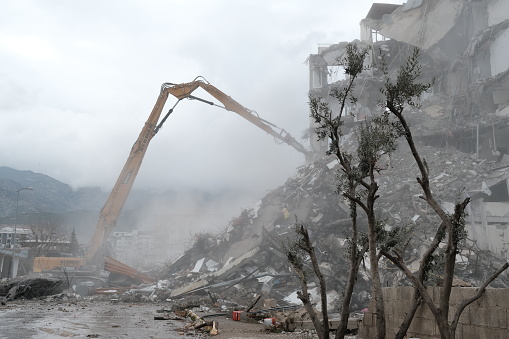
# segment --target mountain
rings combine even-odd
[[[18,206],[18,213],[40,212],[41,211],[61,214],[73,211],[88,210],[98,211],[107,198],[107,194],[97,187],[83,188],[74,190],[68,185],[41,173],[37,173],[27,170],[22,171],[3,166],[0,169],[0,217],[7,217],[14,216],[16,212],[16,206]],[[29,187],[33,189],[19,191],[19,196],[17,190]]]

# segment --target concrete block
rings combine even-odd
[[[398,292],[398,288],[392,287],[384,287],[386,288],[382,288],[382,292],[384,300],[391,301],[393,301],[398,300],[398,296],[397,298]]]
[[[465,324],[467,325],[471,323],[471,309],[468,305],[463,311],[459,319],[459,324]],[[449,309],[448,319],[449,319],[450,323],[453,319],[457,310],[457,308],[453,306],[452,305]]]
[[[415,316],[413,320],[411,325],[409,329],[409,335],[411,331],[411,333],[415,333],[414,337],[419,337],[422,335],[434,335],[438,333],[438,329],[436,324],[434,320],[424,318]]]
[[[392,327],[390,327],[386,326],[386,338],[394,338],[396,333],[398,332],[398,328]],[[393,322],[391,321],[390,321],[391,323]]]
[[[419,317],[427,319],[434,319],[433,313],[431,311],[427,304],[424,303],[420,305],[416,312],[416,317]]]
[[[482,304],[488,306],[493,306],[509,308],[509,289],[505,289],[487,288],[481,297],[478,301]]]
[[[440,287],[432,286],[427,286],[426,289],[431,298],[435,303],[439,300],[441,288]]]
[[[456,332],[456,338],[464,338],[463,332],[464,334],[464,328],[468,328],[468,326],[460,323],[457,325]]]
[[[491,288],[486,290],[480,299],[466,307],[459,320],[456,338],[469,339],[509,339],[509,289],[495,289]],[[413,287],[399,287],[397,288],[385,288],[384,293],[384,302],[386,306],[387,336],[389,338],[394,336],[410,307],[413,299]],[[427,305],[423,304],[418,310],[407,334],[408,339],[412,337],[423,339],[439,339],[440,335],[432,313]],[[451,306],[449,310],[449,321],[453,318],[459,303],[474,296],[477,292],[477,287],[454,287],[451,292]],[[376,314],[366,312],[363,325],[364,331],[359,331],[365,335],[357,338],[373,338],[375,333]],[[437,303],[440,297],[441,287],[428,287],[427,291],[431,298]],[[374,310],[374,306],[371,302],[369,310]]]
[[[460,338],[457,334],[457,338],[468,339],[508,339],[508,334],[507,330],[503,329],[492,328],[481,326],[469,326],[463,328],[462,335]]]
[[[357,329],[362,325],[363,319],[364,318],[360,318],[350,317],[348,320],[347,329]]]
[[[493,338],[500,339],[504,338],[508,338],[509,334],[508,330],[506,329],[493,329],[492,333],[493,337]]]
[[[274,299],[264,299],[263,304],[265,309],[269,308],[273,308],[277,306],[277,301]]]
[[[392,302],[386,303],[385,304],[386,309],[385,307],[386,318],[392,319],[397,319],[405,317],[406,313],[408,312],[409,306],[409,305],[403,303],[397,302]]]
[[[367,339],[374,338],[375,336],[375,328],[370,326],[361,326],[360,330],[359,328],[358,339]]]
[[[421,339],[437,339],[440,337],[434,336],[424,335],[422,334],[418,337],[416,338]],[[410,337],[409,339],[411,339]]]
[[[509,99],[509,91],[507,90],[495,90],[497,91],[493,91],[493,100],[496,105],[502,104],[508,101]]]
[[[414,288],[411,286],[402,286],[404,287],[399,287],[398,290],[397,300],[400,301],[408,302],[413,300],[414,292]]]
[[[507,322],[507,309],[503,307],[484,307],[478,310],[480,311],[475,313],[470,311],[471,316],[470,319],[474,318],[474,314],[476,319],[480,322],[478,325],[491,327],[492,328],[507,328],[508,323]],[[474,322],[471,323],[475,324]]]
[[[350,317],[348,320],[347,329],[351,330],[355,330],[360,328],[361,327],[363,323],[363,319],[362,318],[354,317]],[[339,319],[332,319],[334,320],[329,320],[329,327],[332,331],[338,328],[340,321]]]
[[[453,287],[451,291],[450,302],[451,305],[457,305],[464,301],[465,300],[470,298],[474,296],[477,292],[477,288],[475,287]]]
[[[484,307],[479,309],[476,311],[470,311],[470,321],[472,325],[480,326],[484,326],[492,328],[497,328],[506,329],[508,328],[507,309],[499,307]]]
[[[382,292],[384,300],[389,300],[390,290],[394,289],[394,287],[382,287]]]

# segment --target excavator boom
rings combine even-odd
[[[236,113],[253,124],[257,126],[275,138],[286,143],[305,155],[306,157],[310,156],[310,152],[301,144],[294,139],[290,134],[265,120],[260,118],[255,112],[246,108],[232,98],[209,83],[203,80],[196,80],[192,82],[181,84],[174,84],[169,91],[175,97],[180,100],[187,98],[190,99],[197,99],[211,104],[213,103],[198,98],[191,95],[197,88],[201,88],[207,92],[217,100],[223,104],[225,109]],[[279,129],[279,132],[275,131],[273,128]]]
[[[87,263],[101,263],[104,255],[104,245],[116,223],[130,192],[149,144],[151,140],[156,133],[157,125],[163,108],[168,98],[168,92],[161,90],[160,94],[153,109],[138,138],[132,147],[128,158],[106,202],[100,212],[100,217],[86,254]]]
[[[204,80],[197,80],[199,77],[192,82],[180,84],[166,83],[162,85],[160,93],[149,117],[140,133],[138,138],[131,149],[129,156],[105,204],[101,210],[99,220],[87,251],[86,256],[88,264],[98,264],[102,262],[104,254],[105,244],[116,223],[130,192],[149,144],[152,139],[162,126],[177,104],[183,99],[194,99],[210,104],[214,103],[193,96],[192,93],[199,88],[203,89],[224,105],[224,109],[238,114],[277,139],[286,143],[305,155],[309,157],[309,152],[289,134],[281,128],[278,133],[274,129],[278,127],[256,116],[255,112],[244,107],[227,95]],[[159,122],[161,114],[167,99],[170,94],[179,100]]]

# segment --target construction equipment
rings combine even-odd
[[[144,156],[151,140],[158,132],[178,103],[184,99],[196,100],[234,112],[260,128],[277,139],[288,144],[306,156],[310,156],[309,151],[288,133],[258,116],[255,112],[244,107],[227,95],[212,85],[202,77],[197,77],[192,82],[180,84],[164,83],[161,87],[160,93],[150,115],[132,148],[128,158],[105,204],[101,210],[99,220],[86,253],[86,260],[88,264],[98,265],[104,263],[104,254],[105,244],[116,223],[130,192],[141,165]],[[225,106],[219,106],[210,101],[191,95],[198,87],[203,89]],[[161,113],[169,95],[173,95],[178,100],[159,122]]]

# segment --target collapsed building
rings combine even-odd
[[[361,74],[354,93],[360,100],[337,114],[344,114],[347,127],[354,131],[357,125],[382,111],[378,104],[382,96],[380,89],[384,78],[377,64],[383,59],[391,73],[405,63],[415,47],[421,50],[422,82],[433,82],[433,86],[420,98],[421,108],[405,110],[421,155],[429,164],[431,183],[435,196],[449,213],[457,200],[468,196],[472,199],[467,209],[468,237],[457,260],[457,276],[463,285],[478,286],[492,272],[509,258],[509,60],[509,3],[501,0],[410,0],[401,5],[375,3],[360,24],[361,38],[353,42],[370,50],[365,64],[370,68]],[[327,142],[312,135],[309,140],[313,151],[319,155],[316,160],[303,166],[281,186],[271,191],[256,204],[231,220],[222,232],[197,234],[193,245],[159,274],[160,281],[154,287],[145,290],[151,297],[192,305],[195,298],[198,304],[206,302],[229,309],[255,310],[259,309],[284,311],[301,304],[295,295],[301,284],[292,271],[286,255],[286,249],[295,237],[294,226],[297,220],[308,228],[327,282],[329,310],[337,311],[348,272],[349,264],[345,252],[350,230],[350,212],[347,203],[338,191],[337,175],[339,168],[336,159],[326,156]],[[416,268],[423,252],[433,236],[438,221],[433,211],[419,198],[421,190],[416,180],[416,165],[406,146],[402,143],[395,153],[384,159],[387,168],[377,179],[380,186],[379,215],[387,220],[387,227],[410,226],[422,244],[410,253],[411,267]],[[310,95],[321,97],[338,111],[338,104],[329,95],[334,87],[342,85],[340,62],[350,42],[341,42],[318,50],[308,58]],[[367,259],[360,270],[351,305],[351,311],[360,311],[367,307],[370,299],[369,263]],[[381,262],[383,286],[409,285],[398,271],[387,262]],[[509,287],[509,276],[506,271],[491,286]],[[345,133],[343,142],[347,148],[355,144],[355,133]],[[313,280],[310,286],[313,297],[319,300],[318,285]],[[311,132],[316,127],[311,120]]]
[[[465,185],[464,193],[473,198],[469,208],[469,235],[482,250],[488,250],[508,259],[509,234],[507,227],[509,220],[509,184],[507,172],[509,159],[509,51],[509,3],[496,0],[463,1],[455,0],[412,0],[400,5],[375,3],[360,24],[361,38],[356,44],[370,48],[366,63],[371,69],[363,74],[355,92],[360,101],[345,112],[355,124],[382,110],[378,103],[382,96],[380,92],[382,78],[378,66],[382,56],[390,72],[395,72],[409,58],[415,46],[420,49],[422,72],[419,82],[434,84],[421,99],[422,108],[417,111],[408,111],[407,116],[410,121],[415,139],[423,146],[431,147],[440,152],[448,150],[470,155],[474,161],[482,166],[491,165],[483,171],[472,170],[470,177],[465,174],[468,169],[453,162],[443,168],[443,172],[437,174],[436,182],[443,187]],[[328,82],[330,75],[344,55],[348,43],[344,42],[323,48],[309,57],[310,81],[310,94],[326,98],[334,86],[339,86],[341,82]],[[316,137],[311,139],[313,148],[320,153],[325,152],[326,142],[315,142]],[[442,167],[445,159],[435,158],[427,161],[433,167]],[[446,179],[457,178],[450,185]]]
[[[444,208],[450,212],[457,200],[470,197],[467,220],[468,237],[457,260],[457,277],[460,285],[477,286],[493,271],[509,259],[509,73],[509,60],[506,56],[509,48],[509,4],[503,1],[413,0],[400,5],[375,3],[360,24],[361,38],[352,42],[369,49],[366,65],[370,68],[361,74],[355,90],[359,102],[336,114],[345,114],[346,126],[354,130],[356,125],[383,111],[378,103],[383,98],[380,89],[384,80],[378,64],[383,59],[391,74],[406,62],[416,46],[420,49],[422,73],[418,81],[434,84],[420,99],[421,108],[405,110],[421,154],[429,165],[433,191]],[[165,275],[174,287],[170,299],[199,294],[221,299],[225,292],[240,305],[248,306],[261,295],[282,307],[299,302],[293,293],[299,289],[298,279],[293,275],[285,254],[285,247],[294,237],[294,225],[297,220],[309,229],[327,282],[330,310],[337,311],[349,265],[345,256],[345,247],[349,234],[349,211],[347,203],[337,191],[337,161],[325,155],[329,143],[312,135],[309,140],[313,151],[319,155],[318,160],[304,166],[282,186],[269,193],[257,205],[231,220],[225,232],[218,235],[202,234],[196,240],[195,244],[168,268]],[[409,260],[416,269],[423,251],[431,240],[438,220],[431,209],[419,198],[421,191],[416,180],[416,167],[408,148],[402,144],[395,153],[385,159],[388,168],[377,179],[380,185],[379,214],[388,220],[387,227],[410,226],[423,245],[414,249]],[[310,95],[321,97],[338,111],[338,104],[329,94],[342,83],[340,63],[350,42],[341,42],[318,50],[308,58]],[[356,312],[366,307],[370,297],[369,262],[361,270],[351,309]],[[401,273],[388,263],[382,262],[384,286],[408,285]],[[509,276],[504,272],[492,286],[508,288]],[[344,146],[355,143],[355,133],[345,133]],[[312,290],[318,299],[317,284],[312,285]],[[310,121],[310,131],[317,127]]]

